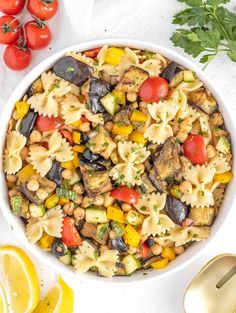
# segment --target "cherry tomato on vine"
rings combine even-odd
[[[19,22],[15,17],[7,15],[5,15],[0,17],[0,43],[3,44],[9,44],[13,43],[18,40],[19,34]]]
[[[203,138],[202,135],[198,134],[190,134],[185,141],[183,145],[183,147],[184,155],[194,164],[204,164],[206,161],[206,146]]]
[[[51,39],[51,32],[49,28],[42,22],[37,20],[33,20],[25,24],[24,28],[25,28],[26,41],[26,45],[30,48],[34,50],[37,50],[45,48],[50,43]]]
[[[22,10],[25,4],[25,0],[0,0],[0,11],[1,11],[6,14],[15,15],[19,14]]]
[[[4,52],[3,57],[5,64],[11,69],[17,71],[23,70],[24,69],[30,64],[31,60],[31,54],[30,49],[29,49],[26,47],[20,47],[20,46],[16,44],[12,44],[12,45],[7,46]]]
[[[165,99],[168,95],[169,89],[169,85],[166,79],[165,79],[161,77],[150,77],[144,81],[140,87],[139,91],[139,95],[144,101],[151,102],[158,102],[162,99]]]
[[[58,9],[58,0],[29,0],[28,3],[27,8],[30,13],[34,16],[38,18],[43,20],[47,20],[53,17],[56,13]]]

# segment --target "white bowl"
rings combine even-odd
[[[25,228],[23,223],[18,217],[13,215],[10,209],[5,179],[2,169],[0,172],[0,184],[1,188],[0,199],[0,205],[7,222],[10,224],[13,230],[24,246],[39,259],[47,264],[60,273],[64,274],[77,279],[88,280],[93,282],[107,282],[111,283],[141,281],[155,279],[171,274],[183,268],[199,256],[220,229],[226,218],[232,205],[233,197],[233,180],[228,186],[223,203],[215,222],[212,227],[210,238],[206,242],[195,243],[174,261],[170,263],[166,269],[162,270],[152,270],[138,271],[129,277],[116,277],[109,279],[101,277],[97,277],[94,273],[89,272],[79,276],[73,271],[72,267],[67,266],[59,261],[49,252],[45,252],[36,245],[31,245],[28,241],[25,234]],[[167,58],[176,62],[187,68],[192,69],[203,82],[207,88],[211,91],[218,103],[225,120],[226,127],[230,131],[233,147],[233,154],[236,155],[235,147],[234,126],[232,120],[228,111],[216,89],[209,81],[204,73],[194,64],[181,55],[166,48],[158,45],[140,41],[127,39],[100,39],[78,44],[62,50],[47,58],[32,70],[21,82],[16,88],[5,105],[5,108],[1,115],[0,120],[1,129],[0,140],[1,155],[3,155],[3,150],[5,142],[5,137],[8,125],[15,102],[21,99],[33,81],[37,79],[43,71],[50,69],[57,60],[64,56],[67,51],[83,51],[97,47],[103,46],[105,44],[119,46],[126,46],[134,48],[142,49],[160,53]],[[233,158],[233,170],[235,167],[235,158]],[[146,271],[148,275],[142,275]]]

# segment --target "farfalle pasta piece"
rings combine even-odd
[[[202,87],[203,85],[203,84],[200,80],[196,78],[193,82],[187,82],[183,81],[176,87],[179,89],[181,89],[186,92],[192,92]]]
[[[79,61],[88,65],[92,67],[96,64],[95,60],[89,57],[87,57],[83,54],[79,52],[71,51],[72,52],[68,52],[67,51],[66,56],[70,56],[77,60],[78,61]]]
[[[141,172],[137,165],[142,163],[149,157],[150,153],[146,148],[141,145],[134,143],[130,141],[123,142],[118,142],[118,152],[123,162],[116,165],[112,169],[109,174],[113,179],[117,181],[118,184],[133,185],[141,183]]]
[[[166,194],[154,193],[150,193],[152,194],[143,195],[139,202],[134,207],[141,213],[148,216],[144,220],[142,226],[142,235],[153,236],[159,235],[165,233],[173,227],[176,226],[171,219],[165,214],[160,212],[164,209],[166,201]]]
[[[63,224],[63,212],[60,205],[57,206],[49,210],[45,213],[43,217],[35,218],[30,218],[28,223],[26,226],[26,234],[29,241],[29,242],[33,244],[37,242],[42,237],[43,233],[44,232],[51,236],[59,238],[61,237],[61,235]]]
[[[117,67],[111,64],[107,64],[106,65],[105,60],[108,50],[108,46],[106,45],[104,45],[99,52],[97,56],[98,65],[95,66],[95,70],[98,74],[101,71],[105,72],[108,75],[117,75]]]
[[[36,113],[37,111],[40,115],[52,117],[51,116],[58,117],[58,97],[61,97],[66,94],[72,89],[68,82],[60,78],[53,73],[49,72],[47,73],[44,72],[41,76],[41,79],[44,91],[43,93],[36,93],[26,101]]]
[[[213,192],[216,187],[217,187],[218,183],[214,181],[214,177],[216,170],[212,166],[198,165],[185,170],[183,173],[184,179],[192,184],[192,193],[183,193],[183,196],[181,197],[181,201],[185,202],[193,207],[205,207],[209,206],[214,205],[214,201]]]
[[[50,137],[48,144],[48,149],[44,148],[43,146],[35,145],[30,146],[30,150],[29,153],[30,157],[30,161],[36,171],[43,177],[45,176],[52,166],[52,162],[55,158],[59,162],[64,162],[69,161],[73,159],[73,154],[72,149],[69,143],[61,135],[58,131],[54,131]]]
[[[212,134],[211,129],[209,125],[209,117],[208,115],[204,113],[200,113],[199,121],[200,123],[201,133],[203,134],[203,138],[206,145],[210,142],[212,138]]]
[[[90,244],[86,241],[83,241],[82,245],[78,248],[75,259],[75,265],[74,265],[77,273],[81,274],[86,272],[92,267],[97,267],[99,274],[105,277],[110,277],[114,276],[117,269],[116,266],[117,261],[118,263],[118,251],[116,250],[107,250],[103,251],[100,255],[98,255],[96,249]]]
[[[224,173],[230,170],[232,168],[229,165],[229,164],[223,154],[219,153],[217,153],[215,157],[212,158],[208,164],[208,165],[213,167],[214,169],[215,167],[215,173]]]
[[[185,244],[191,241],[203,241],[207,239],[209,237],[210,233],[210,227],[204,226],[193,226],[184,228],[179,226],[177,226],[170,231],[170,235],[172,238],[172,239],[176,246],[180,246]]]
[[[79,120],[82,116],[82,115],[86,117],[89,121],[94,122],[99,124],[103,124],[104,122],[102,114],[94,114],[90,111],[87,108],[85,103],[80,103],[79,99],[74,95],[68,93],[64,98],[61,104],[62,104],[62,115],[65,121],[65,124],[68,125]]]
[[[22,166],[22,159],[20,155],[21,150],[22,150],[26,143],[27,139],[21,134],[17,131],[11,131],[11,132],[7,134],[6,143],[6,147],[3,164],[4,162],[4,171],[8,174],[14,174],[20,170]]]

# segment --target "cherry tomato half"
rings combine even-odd
[[[1,11],[6,14],[15,15],[19,14],[22,10],[24,6],[25,2],[25,0],[0,0],[0,11]]]
[[[62,127],[62,122],[60,118],[59,117],[55,118],[56,117],[49,117],[47,116],[39,115],[36,120],[36,122],[35,124],[37,129],[42,132],[43,131],[50,131],[58,129]]]
[[[53,17],[56,13],[58,9],[58,0],[29,0],[28,3],[27,8],[30,13],[34,16],[38,18],[43,20],[47,20]]]
[[[142,244],[141,242],[137,249],[137,251],[143,258],[147,258],[149,253],[149,249],[148,245],[144,242]]]
[[[71,144],[69,145],[73,145],[73,139],[72,135],[68,130],[62,129],[63,130],[59,130],[59,133]]]
[[[101,49],[102,48],[93,48],[95,49],[88,50],[84,52],[84,55],[87,57],[94,58],[92,59],[96,58],[98,54]]]
[[[168,96],[169,90],[169,85],[167,80],[161,77],[150,77],[141,84],[139,91],[139,95],[144,101],[151,102],[158,102],[162,99],[164,99]]]
[[[19,22],[15,17],[7,15],[5,15],[0,17],[0,43],[3,44],[10,44],[16,42],[19,36]]]
[[[74,221],[72,218],[68,217],[67,216],[64,220],[63,224],[62,235],[61,239],[64,244],[69,247],[77,247],[81,245],[82,244],[82,240],[77,230],[74,225]]]
[[[126,187],[127,186],[122,186],[118,188],[111,191],[110,195],[116,199],[130,204],[137,204],[139,199],[139,194],[135,189]]]
[[[31,53],[29,49],[24,47],[23,48],[18,46],[18,45],[13,44],[8,46],[7,46],[4,52],[3,57],[5,64],[11,69],[17,71],[24,70],[30,64],[31,60]]]
[[[51,32],[47,25],[44,25],[44,23],[38,22],[37,23],[36,19],[25,24],[26,43],[28,47],[34,50],[37,50],[45,48],[51,41]]]
[[[203,138],[202,135],[198,134],[190,134],[185,141],[183,145],[183,147],[184,155],[194,164],[204,164],[206,161],[206,146]]]

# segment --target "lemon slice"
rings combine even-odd
[[[8,307],[7,299],[6,296],[5,291],[1,283],[0,284],[0,312],[3,313],[7,313],[9,312]]]
[[[12,246],[0,246],[0,265],[4,279],[8,288],[10,298],[12,311],[15,313],[30,313],[34,310],[38,303],[40,298],[40,287],[38,278],[33,264],[27,255],[20,249],[16,247]]]
[[[59,277],[58,281],[58,285],[51,288],[51,289],[45,297],[40,303],[34,312],[35,313],[73,313],[74,309],[74,294],[72,289],[65,283],[61,277]]]

